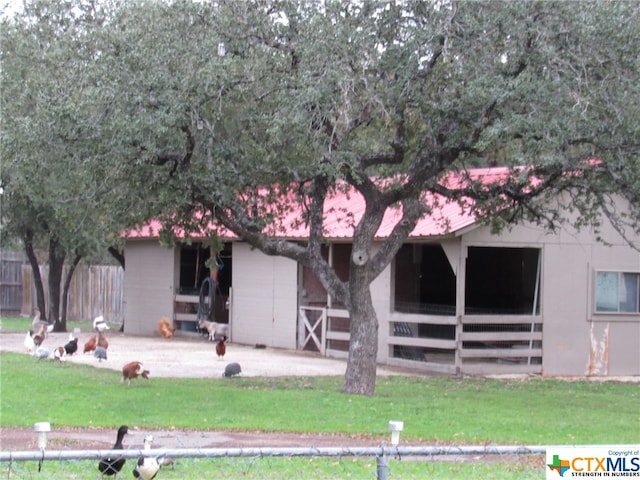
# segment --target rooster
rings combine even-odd
[[[124,383],[125,380],[127,380],[129,386],[131,380],[141,376],[146,379],[150,378],[149,377],[149,370],[142,370],[142,363],[138,361],[133,361],[124,365],[122,370],[122,374],[121,383]]]
[[[91,352],[94,351],[97,345],[97,335],[93,335],[84,345],[83,353]]]
[[[225,342],[227,338],[225,335],[221,335],[216,345],[216,352],[219,359],[223,359],[224,356],[226,352],[226,349]]]
[[[175,329],[171,324],[169,317],[164,317],[159,320],[158,325],[158,330],[162,336],[162,337],[166,339],[170,338],[174,335]]]

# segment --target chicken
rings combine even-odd
[[[226,337],[225,335],[221,335],[216,346],[216,352],[219,359],[223,359],[224,356],[226,352],[226,347],[225,345]]]
[[[159,320],[158,325],[158,330],[162,336],[162,337],[166,339],[170,338],[174,335],[175,329],[171,324],[169,317],[164,317]]]
[[[133,476],[138,479],[145,480],[151,480],[155,478],[160,468],[160,464],[157,457],[145,456],[140,456],[138,459],[133,471]],[[151,444],[153,441],[153,435],[146,435],[144,441],[144,449],[145,453],[151,450]]]
[[[36,348],[35,342],[33,338],[33,332],[30,330],[28,330],[24,341],[24,345],[27,350],[28,353],[30,354],[34,352]]]
[[[125,364],[122,370],[122,374],[121,383],[124,383],[125,380],[127,380],[129,386],[131,380],[141,376],[148,380],[150,371],[142,369],[142,363],[138,361],[132,361],[126,364]]]
[[[103,360],[107,360],[107,351],[105,348],[97,346],[94,351],[93,353],[95,358],[97,358],[100,363]]]
[[[125,462],[125,458],[119,457],[106,457],[99,461],[98,468],[104,477],[104,475],[110,476],[116,475],[120,472]],[[116,441],[112,449],[115,450],[119,450],[123,449],[123,438],[128,432],[128,428],[125,424],[118,429]]]
[[[99,332],[104,332],[105,330],[109,330],[110,328],[105,321],[103,316],[99,316],[94,319],[93,324],[94,329]]]
[[[32,336],[35,342],[38,347],[44,340],[53,330],[55,324],[50,324],[40,319],[40,310],[36,309],[34,318],[32,322]]]
[[[60,362],[65,361],[66,351],[64,347],[63,346],[59,346],[54,350],[53,357],[55,360],[62,361]]]
[[[64,345],[64,349],[66,354],[68,355],[72,355],[76,353],[78,349],[78,339],[73,337],[73,333],[70,333],[69,338],[69,342]]]
[[[93,335],[84,345],[83,353],[91,352],[94,351],[97,345],[97,335]]]
[[[226,378],[228,378],[239,375],[241,372],[241,368],[239,364],[237,363],[229,363],[225,368],[225,370],[222,376]]]
[[[97,339],[97,346],[104,348],[105,350],[108,349],[109,343],[106,338],[106,337],[102,331],[101,330],[98,334]]]

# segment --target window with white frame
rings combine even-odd
[[[595,287],[595,313],[640,313],[640,273],[636,272],[602,271],[596,271]]]

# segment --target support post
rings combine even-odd
[[[385,453],[385,443],[381,441],[381,450],[382,450],[381,454],[376,456],[377,469],[377,473],[376,480],[388,480],[388,459]]]

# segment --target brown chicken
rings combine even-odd
[[[131,380],[141,376],[146,379],[150,378],[149,377],[149,370],[142,370],[142,363],[138,361],[132,361],[123,366],[122,373],[121,383],[124,383],[125,380],[127,380],[129,386]]]
[[[98,334],[97,341],[97,345],[105,349],[105,350],[108,349],[109,344],[103,332],[99,332]]]
[[[175,329],[171,324],[170,318],[164,317],[158,321],[158,330],[162,336],[166,339],[170,338],[174,335]]]
[[[216,345],[216,352],[218,356],[219,359],[223,359],[224,356],[226,352],[226,348],[225,343],[227,337],[225,335],[221,335],[219,340],[217,344]]]
[[[94,335],[84,344],[83,353],[91,352],[94,351],[97,345],[97,335]]]

